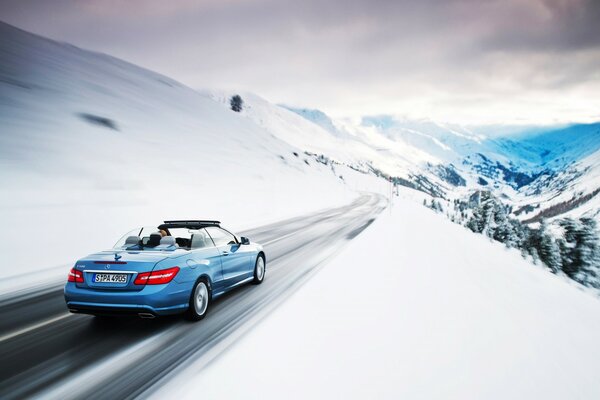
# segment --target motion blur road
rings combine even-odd
[[[132,318],[108,322],[97,321],[93,316],[69,314],[66,309],[61,286],[35,293],[26,293],[0,303],[0,399],[11,399],[38,396],[57,399],[78,398],[108,399],[142,397],[152,392],[152,387],[192,362],[207,363],[223,351],[308,279],[318,268],[369,225],[386,206],[385,198],[375,194],[365,194],[349,205],[264,226],[241,233],[252,240],[263,244],[267,257],[267,271],[264,283],[258,286],[248,285],[218,299],[213,303],[206,318],[198,323],[190,323],[178,317],[148,320]]]

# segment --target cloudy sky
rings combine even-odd
[[[594,0],[329,0],[1,0],[0,19],[24,29],[86,48],[101,51],[165,74],[195,88],[218,88],[254,92],[274,102],[321,109],[337,117],[357,117],[363,115],[390,114],[470,124],[501,123],[544,123],[600,120],[600,1]]]

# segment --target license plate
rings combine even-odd
[[[94,282],[97,283],[126,283],[127,281],[127,274],[107,274],[101,273],[103,274],[95,274],[94,278]]]

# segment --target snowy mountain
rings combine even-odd
[[[419,189],[434,195],[448,199],[466,198],[475,190],[489,190],[515,208],[515,216],[526,221],[536,222],[543,216],[550,218],[560,216],[590,216],[598,218],[600,213],[595,197],[600,190],[596,169],[600,158],[600,124],[579,124],[563,127],[465,127],[438,123],[430,120],[413,121],[384,115],[364,117],[359,125],[354,127],[354,135],[363,139],[363,143],[375,148],[379,146],[398,149],[393,156],[400,154],[410,154],[403,169],[381,168],[388,174],[405,178],[411,183],[426,179],[434,189],[429,191],[426,185],[415,185]],[[326,126],[339,126],[319,111],[292,109],[298,114],[321,125],[327,120]],[[383,158],[385,154],[378,154],[378,158]]]
[[[250,103],[246,112],[236,113],[206,93],[201,93],[171,79],[112,57],[43,38],[0,22],[0,184],[2,188],[0,207],[3,222],[19,240],[1,242],[0,252],[12,262],[0,270],[0,274],[16,274],[30,269],[63,264],[74,256],[110,247],[123,233],[135,227],[175,218],[217,218],[234,230],[350,201],[358,190],[385,191],[388,185],[374,176],[357,172],[341,164],[326,164],[307,154],[301,140],[286,142],[282,132],[299,133],[298,120],[305,122],[304,129],[314,126],[296,115],[255,97],[257,112],[263,109],[281,110],[258,121],[260,113],[249,119],[247,114],[253,112]],[[36,252],[30,251],[33,236],[44,240],[36,240]]]
[[[505,148],[507,152],[520,159],[542,167],[559,168],[580,160],[600,150],[600,123],[592,124],[578,124],[554,129],[527,131],[499,141],[499,145]]]
[[[416,147],[393,141],[377,132],[369,129],[357,129],[339,122],[334,122],[322,112],[314,110],[307,112],[275,105],[251,93],[243,93],[245,107],[241,114],[273,135],[307,152],[348,166],[355,170],[384,177],[391,177],[406,185],[433,195],[443,194],[447,190],[445,181],[434,172],[422,167],[422,162],[438,165],[438,159]],[[205,92],[206,95],[221,103],[224,108],[229,107],[228,100],[234,93]],[[335,128],[333,132],[312,120],[317,114],[319,121],[329,120]]]
[[[58,293],[45,272],[59,272],[61,285],[73,258],[111,246],[126,231],[168,219],[217,218],[234,231],[353,201],[361,191],[378,192],[393,200],[371,195],[378,203],[376,215],[359,211],[366,224],[340,231],[340,248],[330,244],[332,214],[355,218],[344,208],[297,226],[298,217],[280,231],[266,228],[277,248],[286,236],[292,245],[280,247],[271,281],[246,297],[248,307],[237,308],[239,298],[229,296],[214,309],[219,312],[196,331],[178,323],[127,326],[99,349],[99,358],[85,351],[46,353],[51,345],[72,344],[73,326],[95,339],[114,329],[100,322],[87,325],[87,320],[36,310],[33,320],[2,334],[9,351],[39,349],[40,363],[14,373],[41,386],[40,376],[53,380],[40,397],[72,398],[75,386],[89,390],[90,377],[119,378],[125,366],[142,365],[153,374],[141,360],[170,353],[162,375],[137,378],[157,393],[135,392],[144,397],[197,398],[198,386],[206,397],[273,398],[341,397],[428,398],[598,398],[599,336],[600,242],[594,220],[556,221],[567,216],[600,218],[600,124],[553,127],[465,127],[424,120],[413,121],[385,115],[365,117],[358,123],[334,120],[322,111],[276,105],[254,94],[195,90],[174,80],[110,56],[59,43],[0,22],[0,216],[7,232],[0,245],[4,262],[0,270],[0,292],[11,300],[4,305],[15,315],[14,298],[28,311]],[[314,248],[298,246],[297,238],[321,244],[326,256],[313,265]],[[244,101],[240,112],[232,111],[229,100],[237,93]],[[384,277],[364,286],[357,278],[366,273]],[[165,343],[182,348],[186,357],[173,357]],[[189,338],[205,347],[178,346]],[[17,297],[18,283],[27,289],[27,296]],[[401,186],[393,198],[389,181]],[[45,374],[56,364],[61,375]],[[127,335],[132,340],[113,346]],[[56,332],[70,332],[67,340]],[[334,253],[350,242],[342,254]]]
[[[317,109],[297,108],[281,104],[281,107],[289,110],[297,114],[319,126],[329,132],[337,136],[343,136],[346,132],[339,128],[329,116],[323,112]]]
[[[513,215],[526,222],[537,222],[540,217],[589,216],[600,218],[598,208],[600,143],[599,124],[579,125],[556,128],[514,128],[463,127],[426,120],[413,121],[384,115],[365,117],[357,124],[333,119],[318,110],[275,105],[252,93],[240,93],[245,104],[239,114],[230,109],[229,100],[234,93],[195,90],[164,76],[117,59],[49,40],[0,23],[0,182],[5,192],[0,201],[4,219],[20,238],[29,235],[32,228],[55,231],[37,255],[28,254],[26,240],[15,244],[2,243],[0,250],[9,253],[17,266],[59,264],[70,246],[93,250],[136,224],[147,224],[149,215],[155,218],[224,215],[241,226],[338,203],[358,190],[390,191],[387,180],[448,201],[468,199],[474,191],[489,190],[512,207]],[[104,208],[104,222],[98,223],[97,206]],[[69,244],[60,238],[79,232]]]

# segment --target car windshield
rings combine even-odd
[[[152,250],[156,245],[151,242],[150,235],[170,236],[174,237],[178,248],[191,249],[212,246],[213,243],[204,228],[199,229],[177,228],[171,228],[163,230],[163,234],[161,235],[161,230],[156,226],[148,226],[134,229],[126,233],[113,247],[115,249],[122,249],[128,247],[129,245],[134,246],[138,245],[140,250]]]

